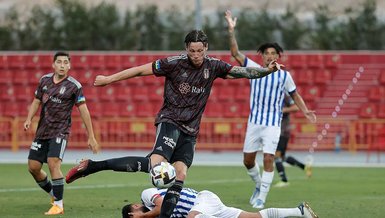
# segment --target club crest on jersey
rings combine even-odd
[[[208,79],[209,77],[209,69],[205,68],[207,69],[204,69],[203,73],[204,75],[204,79]]]
[[[62,86],[59,92],[60,94],[64,94],[65,90],[66,92],[66,87]]]

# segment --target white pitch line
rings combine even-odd
[[[92,185],[72,186],[65,186],[65,189],[70,190],[92,189],[115,188],[134,187],[147,187],[152,184],[149,183],[147,184],[119,184],[99,185]],[[225,180],[214,180],[202,182],[187,182],[187,185],[193,185],[212,184],[216,184],[234,182],[242,182],[249,181],[249,179],[229,179]],[[36,187],[34,188],[18,188],[4,189],[0,189],[0,193],[17,192],[26,192],[41,191],[41,188]]]

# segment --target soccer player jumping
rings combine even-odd
[[[111,170],[125,172],[135,172],[140,171],[148,173],[151,167],[159,162],[166,161],[174,164],[177,173],[176,182],[167,190],[161,209],[160,218],[170,217],[178,201],[188,169],[192,164],[198,132],[202,116],[214,81],[219,78],[226,79],[247,78],[252,79],[264,77],[277,70],[278,63],[271,61],[266,68],[254,67],[237,67],[206,55],[208,48],[208,37],[203,31],[193,30],[187,34],[184,41],[187,54],[160,59],[150,63],[127,69],[109,76],[100,75],[96,77],[94,86],[104,86],[116,82],[136,77],[154,75],[158,77],[165,77],[164,100],[163,105],[156,117],[155,124],[157,126],[155,143],[152,152],[146,157],[135,157],[131,156],[98,161],[85,160],[69,171],[65,180],[70,183],[79,178],[103,170]]]

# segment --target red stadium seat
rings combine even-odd
[[[216,90],[218,91],[217,94],[218,100],[224,102],[229,101],[233,101],[235,97],[236,91],[234,87],[230,86],[220,86],[219,89]]]
[[[316,69],[319,68],[323,69],[324,67],[323,55],[319,54],[308,54],[310,55],[306,55],[306,64],[308,67]]]
[[[87,60],[89,67],[90,67],[95,70],[104,70],[105,68],[105,63],[104,56],[102,55],[89,55],[87,56]]]
[[[301,87],[300,86],[299,91],[301,95],[305,101],[309,101],[313,102],[318,100],[318,99],[321,95],[321,91],[319,87],[315,86],[304,86],[306,87]]]
[[[154,86],[149,87],[149,97],[148,95],[149,100],[154,101],[161,101],[163,100],[163,96],[164,88],[165,87],[156,85]]]
[[[89,68],[88,64],[87,57],[86,55],[81,55],[75,54],[77,55],[71,55],[71,65],[72,69],[76,70],[81,69],[87,69]]]
[[[137,61],[137,59],[136,55],[128,54],[130,55],[122,55],[121,58],[121,63],[122,69],[132,68],[133,67],[139,65]]]
[[[100,91],[99,87],[85,86],[83,86],[83,94],[85,97],[87,102],[91,101],[96,102],[94,101],[99,101],[99,89]]]
[[[14,100],[15,96],[14,98],[15,92],[14,87],[11,85],[3,85],[1,86],[0,87],[0,98],[1,102],[5,102]]]
[[[13,117],[17,117],[19,114],[19,110],[18,105],[16,101],[8,101],[8,102],[4,104],[4,110],[3,108],[4,112],[3,114],[4,116]]]
[[[136,105],[132,102],[126,101],[127,102],[119,103],[119,112],[120,116],[125,117],[134,117],[135,115],[135,111],[136,113],[135,109]]]
[[[385,102],[380,104],[379,103],[378,117],[382,119],[384,119],[385,117]]]
[[[12,74],[12,80],[14,84],[21,85],[28,85],[31,75],[30,71],[26,70],[17,70],[19,71],[14,71]]]
[[[314,80],[315,84],[320,85],[324,85],[331,81],[331,74],[330,70],[325,69],[321,69],[314,72]]]
[[[132,88],[128,86],[117,86],[116,100],[121,101],[132,101],[133,93]]]
[[[32,55],[25,55],[24,59],[25,63],[25,69],[29,69],[27,70],[34,69],[40,69],[40,64],[39,57],[40,59],[39,55],[34,55],[30,54]]]
[[[376,118],[377,114],[377,105],[374,103],[367,103],[369,104],[364,104],[360,109],[360,110],[359,114],[361,118]]]
[[[333,69],[338,67],[338,66],[341,62],[341,58],[339,54],[328,54],[324,55],[324,66],[327,68]]]
[[[289,69],[300,69],[305,68],[306,64],[307,66],[306,60],[304,55],[298,54],[292,54],[288,56],[288,66],[285,66]]]
[[[104,87],[100,87],[99,90],[99,98],[104,101],[115,101],[117,94],[117,87],[115,86],[106,86]]]
[[[6,55],[0,55],[0,70],[8,69],[8,60]]]
[[[157,114],[156,113],[157,108],[149,102],[148,101],[146,102],[140,102],[135,103],[135,115],[138,117],[153,117]]]
[[[76,77],[74,76],[76,80],[77,80],[83,85],[93,85],[94,79],[95,79],[92,71],[90,70],[76,70],[76,72],[73,71],[70,73],[75,74],[76,74]]]
[[[383,98],[385,99],[383,96],[385,95],[385,92],[383,87],[375,86],[377,87],[372,87],[369,91],[369,96],[368,96],[371,101],[376,102],[380,101],[382,97]]]
[[[33,99],[34,97],[34,92],[35,90],[29,86],[20,85],[18,86],[14,86],[14,92],[16,99],[17,100],[28,101]]]
[[[233,102],[229,102],[227,103],[221,104],[223,107],[223,116],[226,117],[230,118],[237,117],[241,117],[242,105],[238,103]]]
[[[106,68],[113,71],[119,71],[123,70],[121,63],[121,55],[117,54],[116,55],[112,54],[111,55],[107,55],[104,57],[105,65]]]
[[[9,69],[17,70],[24,69],[25,65],[24,55],[8,55],[7,57],[8,65]]]
[[[41,54],[43,55],[39,55],[39,60],[38,58],[39,64],[39,66],[41,70],[46,71],[52,71],[53,55],[47,54]],[[72,65],[72,56],[71,58],[71,67]]]
[[[149,91],[147,87],[145,86],[141,86],[143,87],[135,87],[133,90],[133,95],[132,97],[134,101],[139,102],[144,101],[148,101],[149,99]]]
[[[303,70],[299,71],[296,71],[295,83],[297,83],[299,85],[311,85],[313,82],[313,77],[315,76],[312,70]]]
[[[380,74],[379,80],[382,85],[385,85],[385,70],[382,70]]]
[[[2,86],[6,84],[12,84],[13,72],[9,70],[1,69],[0,70],[0,86]]]
[[[204,116],[209,117],[223,117],[223,105],[216,103],[211,102],[207,104],[206,107],[204,114]]]
[[[103,103],[102,106],[102,113],[103,117],[118,117],[120,113],[119,104],[116,103],[116,102],[113,102],[109,103]]]
[[[18,115],[19,116],[26,116],[28,115],[29,107],[32,101],[32,98],[28,98],[30,99],[19,101],[17,101]],[[37,116],[39,113],[38,111]]]
[[[86,101],[87,107],[89,111],[91,116],[97,118],[102,117],[103,113],[103,108],[101,103],[97,102],[92,102]]]

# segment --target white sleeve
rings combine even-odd
[[[155,199],[160,196],[160,190],[159,190],[156,188],[148,188],[143,191],[141,195],[141,199],[145,207],[146,207],[150,210],[151,210],[155,207],[154,200]]]
[[[286,91],[290,94],[294,92],[296,90],[296,86],[292,77],[289,71],[286,71],[287,75],[286,82],[285,81],[285,86],[284,86]]]
[[[245,60],[244,67],[256,67],[261,68],[261,66],[252,60],[246,57]]]

